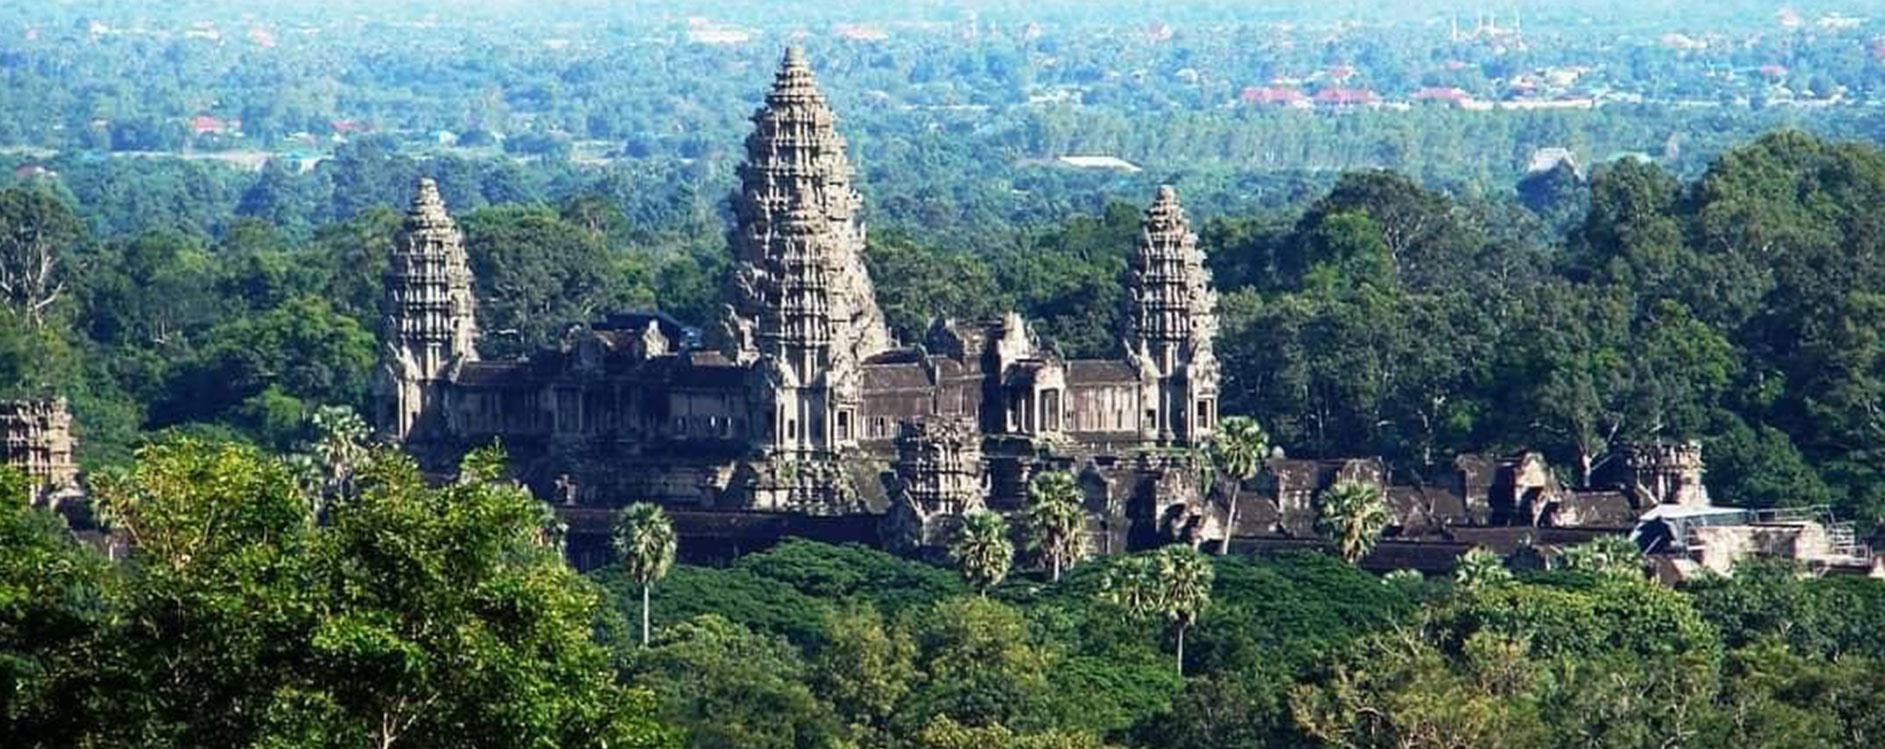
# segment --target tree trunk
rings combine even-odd
[[[1228,554],[1230,540],[1234,533],[1237,508],[1237,501],[1241,486],[1241,481],[1233,478],[1228,494],[1228,506],[1223,534],[1220,540],[1218,552],[1220,556]]]
[[[1181,624],[1177,629],[1176,660],[1176,667],[1178,675],[1182,678],[1184,677],[1184,650],[1186,627]]]
[[[650,585],[644,583],[642,593],[642,620],[641,624],[642,632],[642,644],[644,648],[648,647],[650,640]]]

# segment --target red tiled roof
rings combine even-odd
[[[1306,97],[1297,89],[1285,87],[1257,87],[1253,86],[1244,88],[1240,94],[1240,99],[1246,103],[1274,105],[1286,105],[1304,101]]]
[[[1332,88],[1322,90],[1316,94],[1315,101],[1320,104],[1338,106],[1351,106],[1378,103],[1379,97],[1369,89],[1354,89]]]

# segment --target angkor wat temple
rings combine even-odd
[[[402,445],[430,470],[446,474],[468,450],[497,441],[507,449],[515,475],[565,519],[573,562],[591,568],[606,559],[609,524],[620,506],[649,500],[666,506],[693,557],[733,554],[790,535],[871,543],[917,552],[937,550],[966,511],[1021,509],[1030,477],[1047,470],[1072,471],[1084,493],[1093,550],[1104,553],[1230,536],[1233,549],[1316,544],[1316,495],[1341,479],[1375,484],[1391,502],[1395,519],[1371,566],[1442,571],[1470,545],[1505,551],[1629,532],[1657,507],[1708,508],[1698,446],[1665,443],[1624,450],[1603,490],[1574,490],[1559,482],[1539,455],[1459,456],[1451,473],[1412,480],[1392,475],[1381,460],[1272,460],[1229,514],[1223,491],[1206,494],[1197,457],[1218,423],[1217,295],[1175,192],[1161,187],[1146,210],[1124,285],[1128,290],[1116,357],[1098,360],[1065,359],[1037,338],[1027,322],[1013,312],[993,320],[935,320],[919,341],[897,341],[886,326],[864,263],[865,229],[845,142],[801,52],[788,49],[745,145],[729,240],[735,259],[722,320],[702,336],[657,313],[629,312],[572,324],[558,345],[515,359],[480,358],[473,280],[462,238],[432,181],[422,181],[395,244],[385,288],[376,418],[382,437]]]
[[[582,510],[650,499],[678,511],[723,511],[726,524],[764,522],[739,514],[770,513],[828,520],[796,523],[795,529],[859,529],[890,517],[885,539],[902,547],[935,545],[951,519],[974,507],[1018,507],[1031,474],[1048,469],[1083,470],[1108,549],[1157,532],[1171,505],[1196,501],[1195,470],[1184,454],[1210,436],[1217,416],[1218,365],[1213,353],[1215,295],[1184,213],[1171,189],[1161,189],[1148,209],[1129,277],[1131,303],[1116,359],[1067,361],[1039,342],[1027,323],[1014,313],[995,320],[937,320],[920,341],[896,342],[886,326],[864,264],[865,228],[843,139],[801,53],[788,51],[746,143],[730,243],[737,260],[722,321],[696,346],[678,325],[661,315],[631,312],[571,327],[557,348],[502,361],[479,358],[472,277],[459,233],[432,182],[422,182],[398,239],[387,278],[378,425],[430,466],[444,468],[470,448],[501,439],[522,482],[565,505],[575,541],[599,524]]]

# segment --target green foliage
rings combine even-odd
[[[1213,483],[1221,485],[1227,506],[1224,533],[1217,551],[1221,554],[1228,553],[1229,540],[1238,532],[1236,520],[1240,492],[1243,484],[1257,475],[1270,455],[1269,435],[1252,419],[1242,416],[1229,416],[1220,421],[1206,448]]]
[[[1086,533],[1087,515],[1081,501],[1081,491],[1072,474],[1067,472],[1047,472],[1036,475],[1029,483],[1029,504],[1022,519],[1029,549],[1037,554],[1051,570],[1051,580],[1059,582],[1064,567],[1073,565],[1086,555],[1088,546]]]
[[[1514,578],[1504,559],[1494,552],[1483,547],[1474,547],[1460,557],[1455,568],[1453,578],[1455,584],[1464,591],[1476,592],[1498,587],[1512,582]]]
[[[780,638],[753,632],[711,613],[666,627],[656,644],[629,657],[624,672],[629,681],[653,690],[659,699],[663,721],[683,728],[690,747],[814,747],[831,745],[843,735],[836,714],[808,688],[807,667],[797,651]]]
[[[1320,506],[1317,520],[1319,528],[1328,539],[1334,543],[1342,560],[1355,565],[1372,550],[1394,517],[1380,489],[1373,485],[1350,481],[1335,484],[1319,496]]]
[[[628,577],[641,585],[649,586],[663,578],[673,564],[677,548],[677,539],[671,523],[660,507],[649,503],[636,503],[624,508],[619,515],[613,529],[613,535],[615,550]]]
[[[984,510],[966,514],[949,547],[949,552],[972,587],[985,596],[988,590],[1006,577],[1013,559],[1014,551],[1006,521],[999,514]]]
[[[1018,730],[1034,730],[1045,727],[1052,716],[1049,709],[1055,696],[1050,687],[1050,675],[1057,660],[1051,652],[1033,645],[1020,611],[985,598],[949,598],[919,613],[910,612],[908,625],[915,647],[918,676],[894,722],[900,732],[914,732],[940,715],[969,726],[1004,726]]]
[[[1609,535],[1564,549],[1562,564],[1565,569],[1590,575],[1599,578],[1622,580],[1641,580],[1646,576],[1645,563],[1641,551],[1633,541],[1624,536]]]
[[[289,464],[249,448],[180,438],[143,447],[128,472],[93,477],[101,511],[130,544],[130,558],[115,564],[77,545],[49,517],[9,501],[0,529],[8,563],[0,566],[0,668],[8,681],[3,716],[8,734],[31,746],[355,746],[365,743],[408,746],[668,745],[667,730],[652,721],[651,696],[613,681],[606,651],[590,634],[599,598],[536,534],[536,501],[509,485],[484,480],[429,489],[408,459],[376,452],[359,467],[360,491],[327,505],[327,523],[314,523],[315,502]]]

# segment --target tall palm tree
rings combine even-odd
[[[370,446],[370,430],[365,421],[351,409],[343,407],[321,407],[311,418],[319,436],[311,447],[322,474],[322,495],[327,498],[350,498],[353,493],[355,474],[369,458]]]
[[[1102,581],[1101,593],[1106,601],[1118,607],[1131,619],[1142,620],[1158,617],[1164,619],[1174,630],[1176,642],[1176,664],[1179,675],[1183,675],[1185,636],[1209,603],[1214,572],[1209,560],[1194,548],[1185,544],[1174,544],[1149,553],[1132,556],[1118,561]]]
[[[659,506],[644,502],[628,506],[619,515],[613,530],[613,541],[625,572],[642,587],[642,644],[645,648],[650,640],[650,593],[652,585],[666,575],[676,557],[677,541],[671,522]]]
[[[1023,518],[1030,548],[1048,563],[1053,581],[1059,582],[1064,567],[1077,563],[1087,553],[1086,514],[1080,502],[1080,490],[1071,473],[1060,471],[1038,474],[1029,484],[1030,503]]]
[[[1263,467],[1263,462],[1270,449],[1268,436],[1255,420],[1242,416],[1230,416],[1221,421],[1216,434],[1209,443],[1208,457],[1212,470],[1218,479],[1228,484],[1225,494],[1228,502],[1224,532],[1219,544],[1218,554],[1228,554],[1231,537],[1234,532],[1239,493],[1243,483],[1255,477]]]
[[[948,550],[965,576],[981,595],[1005,578],[1013,559],[1014,549],[1009,539],[1007,522],[998,514],[984,509],[966,515]]]
[[[1321,498],[1321,511],[1317,522],[1325,536],[1335,543],[1342,559],[1352,565],[1371,552],[1392,520],[1392,512],[1378,486],[1354,481],[1341,481],[1325,491]]]
[[[1184,647],[1186,634],[1209,604],[1214,573],[1210,561],[1192,547],[1180,544],[1165,547],[1158,554],[1156,566],[1160,592],[1159,598],[1161,612],[1176,631],[1176,666],[1178,675],[1182,678],[1184,674]]]

